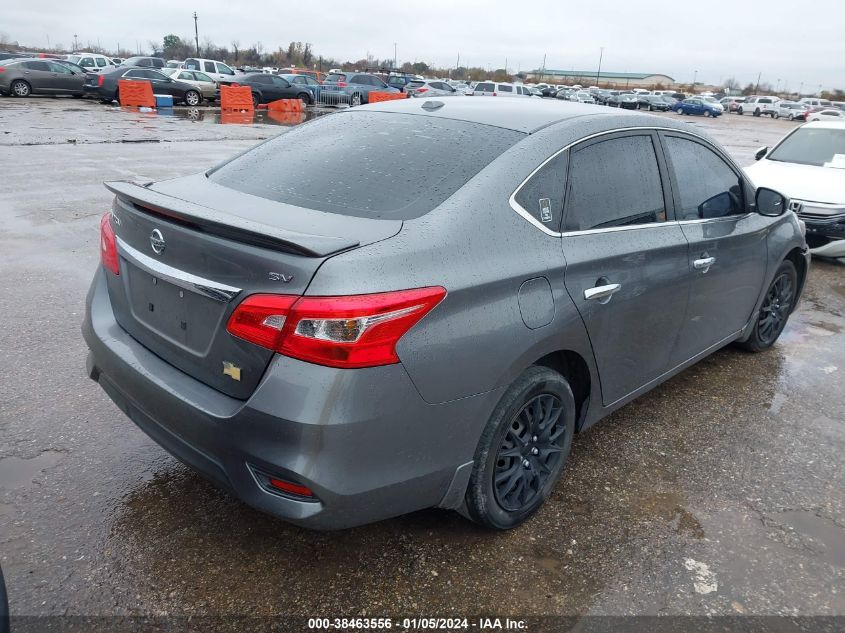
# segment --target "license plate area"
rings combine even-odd
[[[172,343],[199,355],[204,355],[210,346],[224,309],[222,303],[164,280],[134,265],[127,265],[125,269],[128,296],[133,314],[137,321],[156,334]]]

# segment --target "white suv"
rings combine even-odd
[[[73,53],[75,54],[65,55],[65,59],[82,67],[88,72],[99,72],[104,69],[114,69],[116,65],[111,58],[105,56],[105,55],[89,53]]]
[[[215,60],[199,58],[187,58],[180,67],[187,70],[200,71],[209,76],[220,84],[225,85],[238,82],[235,77],[236,72],[226,64]]]
[[[775,114],[775,104],[780,100],[776,97],[758,96],[751,96],[738,106],[736,113],[742,116],[745,112],[749,112],[758,117],[764,114],[768,115],[774,118]]]
[[[531,96],[531,90],[521,84],[501,83],[484,81],[477,83],[472,92],[472,96],[499,96],[508,97]]]

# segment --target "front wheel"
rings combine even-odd
[[[185,92],[184,100],[187,106],[192,107],[198,106],[202,100],[201,95],[196,91],[190,90]]]
[[[739,107],[736,112],[739,115],[743,115],[743,109],[740,107]]]
[[[740,345],[751,352],[759,352],[771,347],[780,336],[797,301],[798,276],[794,264],[788,260],[784,260],[779,266],[763,300],[749,339]]]
[[[257,109],[257,108],[260,103],[260,98],[258,94],[254,93],[252,93],[252,99],[254,108]]]
[[[754,117],[760,117],[761,113],[762,112],[758,109],[754,111],[753,114]]]
[[[358,93],[354,93],[351,98],[350,102],[352,107],[356,106],[360,106],[362,103],[362,99],[361,94]]]
[[[307,93],[300,93],[297,97],[301,102],[302,100],[303,107],[310,105],[311,105],[312,101],[312,100],[311,96]]]
[[[789,121],[793,121],[794,119],[795,118],[793,114],[789,114],[788,119]]]
[[[517,526],[533,514],[549,496],[564,469],[570,450],[575,427],[575,402],[570,386],[562,375],[547,367],[531,366],[505,392],[485,426],[474,457],[474,465],[466,496],[466,508],[471,520],[490,528],[504,530]]]

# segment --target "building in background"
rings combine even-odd
[[[560,83],[565,84],[597,85],[618,88],[650,88],[660,85],[668,88],[675,84],[674,78],[665,74],[653,73],[632,73],[602,72],[598,73],[598,83],[596,71],[588,71],[545,69],[538,69],[528,72],[529,80],[556,84]]]

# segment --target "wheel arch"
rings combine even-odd
[[[15,78],[9,85],[10,95],[14,95],[13,85],[16,83],[22,83],[26,84],[29,88],[29,93],[30,95],[34,93],[31,83],[27,80],[23,78]]]
[[[533,364],[547,367],[556,371],[565,377],[571,388],[575,398],[576,410],[576,432],[583,428],[589,406],[593,383],[589,365],[580,353],[570,350],[560,350],[547,354],[539,359]]]
[[[795,247],[788,252],[784,258],[784,259],[792,262],[795,267],[798,274],[798,283],[797,296],[800,297],[803,291],[808,272],[808,265],[803,250],[799,247]],[[794,312],[799,302],[797,300],[793,306],[792,311]]]

